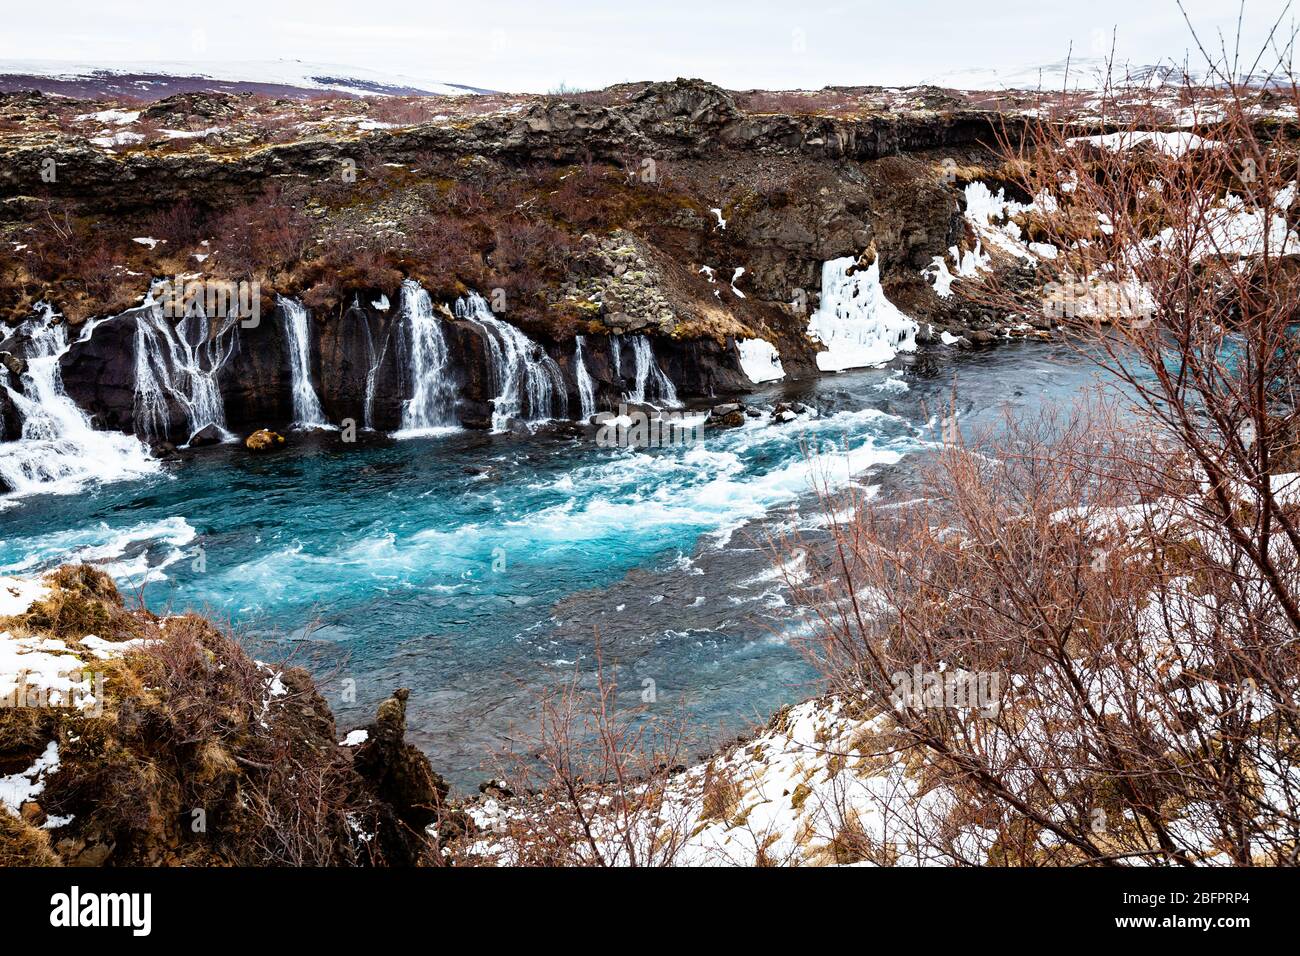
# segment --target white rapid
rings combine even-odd
[[[667,407],[675,407],[680,406],[675,386],[660,369],[656,361],[650,339],[645,336],[633,336],[631,340],[635,362],[635,381],[634,390],[626,396],[630,402],[643,403],[649,401]]]
[[[184,318],[173,324],[156,303],[136,316],[135,356],[136,364],[135,417],[137,431],[151,440],[167,437],[170,401],[175,401],[186,412],[188,439],[209,425],[217,426],[226,441],[234,438],[225,428],[224,405],[216,377],[235,349],[239,319],[233,316],[210,322],[197,301]]]
[[[160,468],[137,438],[119,432],[95,431],[88,416],[66,395],[58,361],[70,349],[69,327],[47,306],[42,315],[21,326],[30,344],[20,388],[16,388],[7,370],[0,366],[0,382],[21,419],[21,438],[0,444],[0,486],[7,487],[13,496],[43,493],[72,493],[92,482],[106,482],[136,478],[155,473]],[[94,323],[87,323],[80,336],[88,340],[93,333]]]
[[[817,354],[818,368],[824,372],[879,365],[888,362],[900,351],[914,351],[917,323],[888,301],[880,283],[878,259],[865,269],[856,268],[856,260],[851,256],[824,262],[820,306],[809,320],[808,333],[824,345],[826,350]]]
[[[515,327],[496,318],[482,297],[473,292],[455,302],[456,317],[473,322],[483,330],[491,359],[491,371],[498,394],[493,400],[493,431],[505,431],[511,419],[537,420],[568,416],[568,400],[562,373],[555,361],[536,343]]]
[[[329,427],[318,396],[311,380],[310,318],[305,307],[298,300],[281,297],[277,300],[284,319],[288,356],[292,377],[293,424],[298,427],[309,428]]]
[[[436,313],[426,290],[413,280],[405,280],[401,287],[398,322],[400,330],[400,340],[405,352],[406,370],[412,389],[411,398],[402,404],[400,432],[409,435],[426,433],[454,426],[455,387],[451,374],[449,352],[441,326],[442,320]],[[373,387],[373,373],[368,379],[368,390]]]
[[[595,393],[594,384],[585,364],[584,351],[585,337],[579,334],[575,340],[576,344],[574,363],[576,380],[581,406],[581,416],[584,421],[589,421],[596,413]]]

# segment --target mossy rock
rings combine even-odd
[[[245,447],[250,451],[257,453],[267,452],[285,446],[285,438],[278,433],[267,429],[260,429],[247,437],[245,441]]]

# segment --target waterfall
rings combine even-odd
[[[309,316],[304,306],[297,300],[281,297],[277,300],[283,315],[292,379],[293,424],[297,427],[314,428],[328,427],[317,393],[311,381],[311,352]]]
[[[825,347],[816,356],[819,369],[826,372],[879,365],[889,362],[900,352],[914,351],[918,325],[888,300],[881,285],[878,258],[863,270],[854,257],[844,257],[823,263],[820,307],[809,317],[808,333]]]
[[[649,400],[647,385],[653,385],[656,401],[667,407],[675,407],[680,405],[674,385],[660,369],[655,359],[652,346],[648,337],[641,335],[632,338],[636,374],[634,390],[627,397],[630,402],[643,403]]]
[[[91,481],[105,482],[141,477],[156,472],[159,467],[139,440],[127,434],[94,430],[89,417],[66,395],[58,361],[70,348],[68,325],[55,321],[55,312],[45,305],[43,314],[20,326],[19,332],[26,335],[29,347],[20,389],[14,387],[7,370],[0,366],[0,387],[4,387],[21,421],[21,438],[12,442],[0,443],[0,491],[6,486],[14,495],[75,492]],[[80,340],[89,340],[95,327],[92,321],[82,329]]]
[[[401,340],[405,348],[407,371],[412,387],[412,397],[402,404],[401,431],[411,435],[456,425],[454,416],[455,389],[450,374],[449,352],[442,330],[440,317],[435,313],[428,293],[413,280],[405,280],[401,286],[399,320],[405,338]],[[374,384],[368,380],[368,390]]]
[[[581,414],[583,421],[589,421],[595,414],[596,410],[594,384],[585,365],[584,356],[584,336],[578,335],[575,340],[576,344],[574,364],[576,380],[581,404]]]
[[[458,318],[473,322],[481,328],[491,356],[490,371],[499,395],[493,400],[493,431],[507,430],[510,419],[547,419],[556,417],[557,404],[561,418],[568,414],[567,397],[563,376],[558,366],[542,347],[527,337],[521,330],[495,317],[482,297],[472,292],[455,303],[455,312]]]
[[[370,432],[374,430],[373,412],[379,371],[386,354],[390,338],[385,337],[383,349],[376,355],[368,317],[360,311],[359,297],[356,301],[356,311],[361,314],[361,320],[366,338],[368,369],[366,379],[363,428]]]
[[[224,407],[216,376],[234,351],[238,318],[232,315],[220,321],[220,326],[210,322],[196,301],[184,317],[173,326],[156,303],[136,316],[136,382],[135,405],[136,428],[150,440],[166,437],[170,420],[170,401],[175,400],[185,411],[189,439],[208,425],[215,425],[227,440],[234,438],[226,431]]]

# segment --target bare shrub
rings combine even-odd
[[[233,207],[216,217],[211,229],[217,252],[214,258],[217,264],[239,277],[248,276],[296,261],[302,257],[312,236],[311,222],[298,206],[277,187],[269,187],[258,200]]]
[[[516,751],[503,756],[500,790],[514,795],[487,838],[488,850],[464,844],[453,849],[453,859],[464,865],[487,860],[510,865],[572,866],[672,866],[686,838],[687,809],[672,800],[670,769],[678,766],[683,753],[684,733],[680,720],[648,717],[643,708],[625,709],[618,703],[618,686],[597,639],[594,653],[595,671],[590,683],[577,671],[572,680],[540,701],[537,730]]]
[[[1300,661],[1294,639],[1300,620],[1300,479],[1296,477],[1297,241],[1287,212],[1294,194],[1295,161],[1269,135],[1231,63],[1203,85],[1188,83],[1185,102],[1214,102],[1195,133],[1149,134],[1165,105],[1127,91],[1104,91],[1101,110],[1110,138],[1083,138],[1068,116],[1052,116],[1004,146],[1025,193],[1035,198],[1035,237],[1058,251],[1039,266],[1039,288],[991,275],[971,295],[1007,312],[1058,317],[1063,286],[1088,305],[1065,316],[1072,339],[1108,372],[1117,392],[1073,411],[1005,422],[1000,435],[963,436],[954,428],[923,478],[919,501],[895,507],[859,504],[850,520],[832,520],[827,567],[795,588],[817,634],[810,646],[837,694],[888,723],[910,761],[900,773],[922,788],[880,807],[904,825],[895,845],[933,862],[976,864],[1291,864],[1300,841],[1300,792],[1294,767],[1300,752]],[[953,698],[971,678],[996,692],[992,701]],[[1292,109],[1300,104],[1291,75],[1274,75]],[[1111,301],[1095,297],[1098,288],[1122,292]]]

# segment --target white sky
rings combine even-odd
[[[561,84],[591,89],[622,81],[698,76],[730,88],[804,88],[875,83],[910,83],[966,68],[1018,68],[1063,60],[1073,40],[1075,57],[1107,54],[1112,30],[1118,30],[1117,54],[1135,64],[1182,59],[1191,43],[1175,0],[843,0],[834,3],[817,0],[624,0],[620,2],[517,0],[223,0],[203,3],[172,0],[7,0],[0,16],[0,59],[65,60],[106,66],[141,61],[187,61],[201,73],[205,65],[286,58],[505,90],[547,91]],[[1236,32],[1236,0],[1183,0],[1193,22],[1208,42]],[[1250,0],[1245,15],[1249,48],[1255,50],[1285,4],[1280,0]]]

